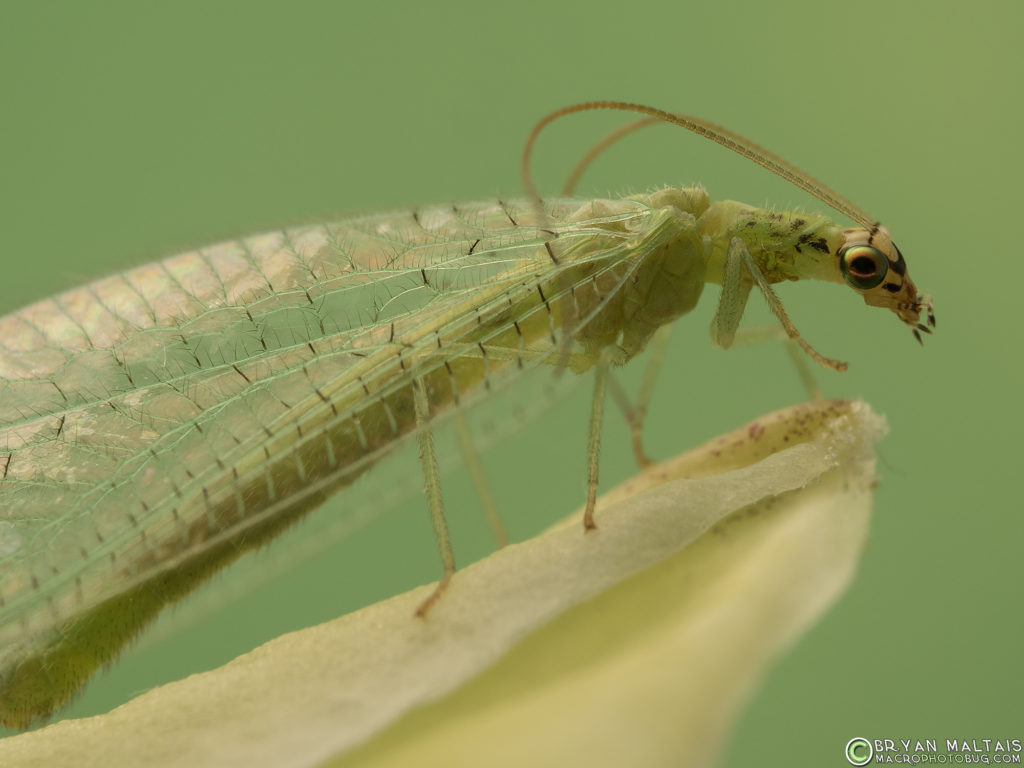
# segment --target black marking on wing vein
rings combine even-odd
[[[51,380],[49,382],[58,392],[62,398],[62,400],[66,403],[68,402],[68,398],[59,385],[55,381]]]
[[[517,333],[520,343],[520,348],[517,352],[517,366],[520,370],[524,368],[524,363],[522,357],[520,353],[522,345],[523,339],[523,334],[517,320],[513,320],[513,324]]]
[[[130,370],[122,359],[118,356],[114,350],[110,350],[111,355],[117,364],[121,369],[125,375],[129,383],[132,387],[136,387]]]
[[[451,383],[453,402],[454,405],[459,405],[459,394],[455,379],[454,373],[448,360],[444,360],[444,365],[449,375],[449,379]]]
[[[544,245],[551,260],[556,266],[560,263],[554,254],[549,241],[545,241]]]
[[[517,221],[513,217],[507,206],[503,201],[499,200],[498,203],[509,220],[512,225],[518,227],[519,225]]]
[[[247,305],[243,309],[248,319],[252,324],[261,345],[264,351],[269,351],[264,336],[264,330],[261,324],[256,321]]]

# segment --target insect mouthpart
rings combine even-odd
[[[915,319],[912,321],[904,320],[912,329],[913,334],[917,341],[923,345],[923,339],[920,333],[932,334],[936,324],[933,301],[929,295],[918,294],[912,308],[911,308]],[[920,322],[920,317],[922,313],[925,315],[926,323]]]

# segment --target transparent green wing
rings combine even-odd
[[[502,378],[542,361],[556,349],[556,329],[532,350],[511,344],[515,365],[501,365],[496,337],[506,337],[545,305],[536,288],[570,265],[593,260],[587,279],[624,261],[617,248],[645,229],[653,210],[641,201],[555,201],[540,223],[527,203],[469,204],[355,218],[339,223],[277,232],[186,253],[107,278],[0,318],[0,676],[47,636],[63,632],[86,611],[199,554],[226,545],[235,553],[259,542],[390,450],[414,430],[402,396],[414,377],[429,377],[451,389],[450,402],[482,396]],[[546,243],[557,237],[562,267],[555,267]],[[162,587],[174,593],[191,588],[170,578]]]

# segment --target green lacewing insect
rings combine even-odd
[[[636,357],[659,328],[691,311],[708,281],[722,286],[711,339],[723,348],[732,344],[751,288],[760,289],[787,334],[821,365],[842,370],[846,365],[821,356],[803,340],[770,287],[772,283],[811,278],[846,284],[871,305],[890,309],[919,336],[935,325],[931,299],[918,293],[887,230],[838,194],[750,141],[701,120],[618,102],[591,102],[555,112],[537,124],[524,153],[526,200],[433,206],[277,231],[202,248],[99,280],[0,318],[0,723],[19,728],[50,716],[159,612],[237,556],[269,540],[407,439],[419,439],[430,511],[441,546],[446,575],[421,611],[425,612],[453,573],[430,427],[537,365],[597,371],[588,453],[589,500],[584,526],[592,527],[601,416],[608,368]],[[539,198],[529,177],[528,156],[539,130],[562,115],[592,109],[633,111],[687,128],[748,157],[805,189],[858,224],[845,229],[822,215],[761,209],[731,201],[712,203],[703,188],[668,188],[618,199]]]

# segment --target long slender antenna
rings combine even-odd
[[[612,145],[623,138],[640,129],[655,124],[659,124],[663,122],[660,118],[646,117],[629,123],[611,132],[594,145],[578,162],[572,170],[563,185],[562,194],[567,197],[572,195],[579,180],[592,163]]]
[[[537,208],[542,211],[541,199],[533,180],[530,165],[534,144],[541,131],[555,120],[574,113],[596,110],[612,110],[638,113],[679,126],[715,142],[751,160],[807,192],[869,230],[878,224],[876,220],[846,198],[802,170],[759,145],[727,129],[696,117],[672,113],[643,105],[617,101],[593,101],[570,106],[555,111],[542,118],[534,127],[525,144],[521,164],[521,173],[524,189]],[[599,145],[601,149],[624,135],[641,126],[639,120],[624,133],[610,135],[610,140]],[[592,159],[588,153],[586,164]]]

